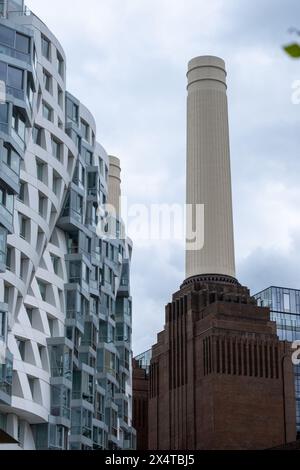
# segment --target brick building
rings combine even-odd
[[[239,449],[265,449],[287,444],[296,440],[294,379],[290,343],[278,339],[275,322],[270,321],[270,309],[259,307],[247,288],[240,285],[235,276],[235,264],[231,184],[226,71],[224,61],[216,57],[204,56],[192,59],[189,63],[188,75],[187,128],[187,204],[193,206],[193,212],[187,212],[186,279],[167,307],[165,326],[152,349],[152,357],[150,367],[148,425],[148,449],[155,450]],[[202,226],[194,219],[202,205],[204,217]]]
[[[295,407],[292,364],[290,357],[290,344],[279,340],[276,334],[276,324],[269,319],[269,309],[257,307],[254,299],[250,297],[248,290],[229,278],[211,280],[203,276],[189,281],[173,297],[173,301],[166,308],[166,327],[158,336],[158,342],[152,349],[152,358],[150,370],[149,431],[149,449],[265,449],[295,440]]]
[[[136,357],[133,361],[133,392],[133,421],[137,434],[137,450],[148,450],[148,417],[149,395],[149,368],[144,366]]]

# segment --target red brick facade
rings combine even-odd
[[[173,297],[173,301],[166,308],[166,327],[158,336],[158,343],[152,347],[149,392],[149,450],[239,449],[265,449],[291,442],[296,439],[294,386],[290,344],[279,340],[276,334],[276,324],[270,321],[270,309],[258,307],[246,289],[229,278],[213,279],[204,276],[187,281]]]
[[[149,394],[149,376],[145,369],[139,367],[138,361],[133,360],[133,426],[136,430],[137,434],[137,450],[148,450],[148,416]]]

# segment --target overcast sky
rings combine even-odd
[[[287,58],[280,47],[298,38],[287,33],[290,27],[300,27],[300,3],[296,0],[209,0],[91,0],[84,2],[77,0],[27,0],[27,4],[48,26],[61,42],[67,57],[67,86],[95,115],[98,128],[97,138],[109,153],[120,157],[122,164],[123,192],[131,203],[183,203],[185,194],[186,70],[188,59],[205,54],[217,55],[225,59],[228,73],[229,110],[237,271],[240,282],[250,287],[253,293],[272,285],[300,288],[300,106],[291,103],[293,81],[300,80],[300,62]],[[184,279],[184,253],[180,244],[173,242],[144,244],[136,241],[132,267],[132,291],[134,306],[134,354],[151,347],[164,323],[164,307]]]

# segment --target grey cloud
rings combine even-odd
[[[296,263],[299,244],[295,235],[295,249],[286,250],[291,231],[300,219],[296,205],[298,196],[300,107],[291,104],[291,86],[294,80],[300,78],[300,62],[291,60],[281,51],[281,45],[295,38],[286,33],[290,26],[300,27],[300,5],[298,1],[263,0],[259,2],[228,0],[176,0],[91,0],[83,10],[81,1],[61,0],[28,0],[28,5],[50,26],[62,43],[68,59],[68,87],[96,116],[99,139],[108,152],[119,155],[122,161],[123,192],[127,194],[131,203],[184,202],[186,62],[194,55],[213,54],[223,56],[226,60],[228,72],[235,227],[239,277],[256,291],[272,283],[300,286]],[[183,254],[176,245],[140,247],[136,242],[132,272],[132,292],[134,300],[134,350],[139,352],[152,344],[164,321],[164,307],[185,276]],[[280,207],[280,220],[270,213]],[[282,194],[275,194],[275,188],[282,185]]]

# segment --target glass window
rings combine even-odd
[[[81,126],[82,134],[83,138],[87,141],[89,141],[89,127],[87,123],[85,121],[81,120]]]
[[[290,309],[290,294],[288,293],[284,293],[284,298],[283,296],[284,304],[284,311],[289,311]]]
[[[93,166],[93,156],[92,152],[91,152],[87,150],[86,151],[86,164],[90,166]]]
[[[17,32],[16,35],[16,44],[15,46],[16,50],[17,50],[26,54],[29,54],[30,50],[30,38],[27,36]]]
[[[47,210],[46,202],[47,202],[45,197],[44,196],[40,194],[39,197],[39,215],[43,217],[45,216],[46,208]]]
[[[52,188],[55,195],[59,195],[58,194],[60,190],[60,183],[61,179],[59,175],[55,172],[53,172],[53,188]]]
[[[46,301],[47,285],[44,283],[40,281],[38,281],[38,285],[40,290],[41,297],[43,301]]]
[[[69,266],[70,272],[70,279],[71,283],[72,281],[79,282],[81,278],[81,263],[78,261],[72,261]]]
[[[27,229],[28,219],[27,219],[24,217],[21,218],[20,229],[20,237],[24,239],[26,239]]]
[[[83,210],[83,199],[80,195],[76,194],[75,197],[75,210],[80,214],[82,214]]]
[[[63,59],[60,53],[57,50],[57,69],[60,76],[63,77],[64,73],[64,64]]]
[[[5,144],[3,148],[3,161],[12,171],[18,175],[19,175],[20,167],[20,156],[14,151],[12,147],[11,147],[7,144]]]
[[[24,340],[16,338],[17,345],[20,353],[20,355],[23,361],[24,359],[25,361],[25,350],[26,342]]]
[[[32,106],[34,94],[34,86],[32,78],[28,73],[27,90],[27,97],[30,104]]]
[[[41,39],[42,43],[42,53],[45,58],[49,60],[51,59],[51,44],[49,40],[44,36],[43,35]]]
[[[14,47],[15,33],[15,31],[3,25],[0,25],[0,43],[5,44],[11,47]]]
[[[60,161],[62,156],[62,144],[59,142],[52,136],[52,151],[53,155],[56,159]]]
[[[68,98],[67,99],[67,117],[77,124],[78,124],[78,117],[79,111],[78,106],[74,103]]]
[[[42,145],[42,128],[35,126],[33,129],[33,139],[34,143],[40,146]]]
[[[1,61],[0,62],[0,80],[1,80],[5,82],[7,81],[7,64]]]
[[[13,205],[14,199],[13,195],[9,195],[6,191],[0,188],[0,204],[2,204],[12,215],[13,211]]]
[[[43,73],[44,85],[46,90],[50,93],[52,93],[52,77],[44,68]]]
[[[0,226],[0,263],[5,264],[6,260],[6,256],[7,232],[5,228]]]
[[[7,85],[17,89],[23,90],[23,79],[24,71],[20,69],[12,66],[8,66]]]
[[[24,182],[20,182],[20,189],[19,193],[18,198],[21,202],[24,202],[25,200],[25,184]]]
[[[0,104],[0,123],[4,123],[7,124],[8,122],[8,104],[6,103],[2,104]]]
[[[43,117],[49,121],[52,121],[53,119],[53,111],[52,109],[47,103],[43,102]]]
[[[100,173],[103,177],[104,173],[104,165],[103,161],[101,157],[99,157],[99,159]]]
[[[9,7],[11,12],[15,12],[22,13],[24,12],[24,0],[9,0]]]
[[[6,334],[6,313],[0,311],[0,339],[5,340]]]
[[[25,118],[20,114],[16,108],[14,108],[12,119],[12,126],[13,128],[24,143],[25,140],[25,135],[26,129]]]
[[[59,257],[55,256],[56,255],[51,255],[51,259],[53,267],[54,272],[57,276],[59,272]]]
[[[58,86],[58,102],[59,106],[63,109],[63,95],[64,97],[63,91],[59,85]]]
[[[87,283],[89,283],[89,269],[85,263],[83,263],[83,272],[82,276],[84,281]]]

